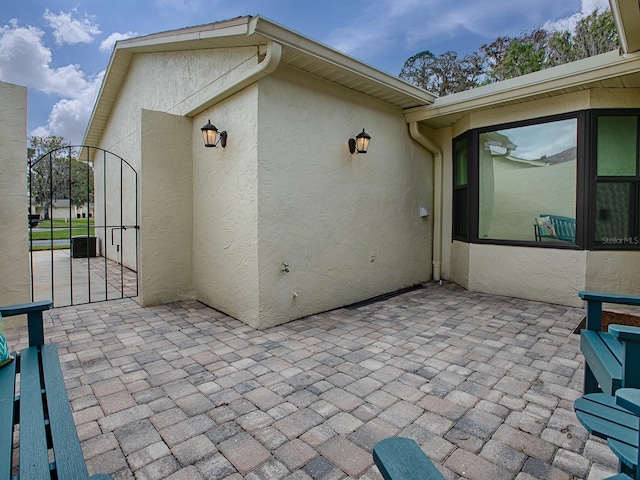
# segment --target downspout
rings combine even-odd
[[[230,84],[225,86],[216,92],[211,96],[207,96],[207,101],[189,110],[184,115],[188,117],[192,117],[213,105],[227,98],[264,77],[274,72],[280,64],[282,49],[280,44],[269,40],[266,46],[266,55],[262,61],[233,80]]]
[[[433,154],[434,158],[433,203],[433,251],[432,256],[433,274],[433,278],[436,282],[441,280],[442,235],[442,151],[437,145],[422,134],[419,129],[418,122],[411,122],[409,125],[410,134],[413,139]]]

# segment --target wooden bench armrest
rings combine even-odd
[[[625,409],[636,415],[640,415],[640,389],[632,388],[623,388],[616,391],[616,404]]]
[[[625,295],[619,294],[612,294],[596,292],[586,291],[580,291],[579,294],[580,298],[587,301],[593,301],[603,303],[609,303],[631,305],[640,305],[640,296]]]
[[[34,312],[41,312],[50,309],[52,306],[52,300],[42,300],[44,301],[28,302],[28,303],[5,306],[0,306],[0,314],[4,317],[19,315],[24,314],[28,314]]]
[[[608,326],[608,331],[621,342],[629,342],[640,343],[640,327],[629,326],[616,324],[612,324]]]
[[[586,329],[599,331],[601,329],[602,307],[602,303],[609,303],[625,305],[633,305],[640,306],[640,296],[614,294],[586,291],[580,291],[578,294],[580,298],[586,301],[587,303]]]
[[[27,314],[29,338],[29,346],[35,346],[44,344],[44,337],[42,311],[51,309],[53,302],[50,300],[43,300],[45,301],[29,302],[29,303],[6,306],[0,306],[0,316],[6,317]]]
[[[444,480],[444,477],[423,452],[415,441],[409,438],[397,437],[383,439],[376,444],[373,450],[373,455],[374,461],[385,480]]]

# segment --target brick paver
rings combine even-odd
[[[603,478],[616,472],[616,459],[603,441],[590,437],[575,419],[571,402],[580,395],[583,371],[578,336],[572,333],[584,314],[582,309],[469,292],[450,284],[430,286],[359,308],[333,310],[260,332],[200,303],[189,301],[144,309],[129,299],[54,309],[46,313],[45,337],[58,345],[65,378],[89,473],[109,473],[116,479],[341,479],[346,478],[381,479],[372,459],[372,448],[382,437],[403,436],[415,439],[448,479],[550,479]],[[15,348],[26,343],[26,331],[7,330],[9,340]]]

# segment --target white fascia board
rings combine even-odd
[[[248,31],[248,26],[246,22],[241,24],[212,28],[208,26],[188,28],[180,30],[170,31],[141,37],[118,41],[116,46],[122,49],[128,48],[139,49],[137,48],[159,47],[166,44],[176,45],[184,42],[235,36],[246,35]]]
[[[258,34],[287,47],[356,75],[406,96],[414,99],[416,103],[429,104],[435,100],[435,96],[424,90],[408,83],[396,77],[379,70],[325,45],[284,27],[261,16],[256,16],[249,22],[249,35]]]
[[[611,11],[618,31],[618,34],[622,49],[626,53],[632,53],[640,50],[640,2],[637,0],[610,0]]]

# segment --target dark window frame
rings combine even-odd
[[[453,139],[452,147],[453,165],[453,182],[452,200],[453,206],[452,239],[465,242],[469,242],[470,238],[470,227],[472,223],[471,219],[470,204],[470,192],[471,174],[469,170],[471,166],[469,155],[471,148],[468,131]],[[467,174],[466,184],[462,185],[456,185],[458,174],[458,166],[457,157],[458,149],[457,145],[466,141],[467,159],[467,164],[466,168]],[[461,192],[465,192],[467,201],[466,202],[466,211],[464,218],[460,218],[462,212],[458,202]],[[461,221],[466,226],[466,232],[461,232],[459,226]]]
[[[596,109],[588,111],[587,116],[589,129],[588,162],[590,173],[585,184],[587,191],[588,204],[587,208],[588,212],[588,230],[589,246],[591,250],[640,250],[640,108],[618,109]],[[598,160],[597,156],[598,126],[598,118],[603,117],[636,117],[636,176],[597,176],[597,170]],[[606,244],[596,240],[596,191],[598,183],[630,183],[633,191],[629,200],[630,242],[624,241],[620,243],[612,243]]]
[[[580,160],[584,155],[584,138],[585,112],[578,111],[511,122],[483,127],[470,130],[454,138],[452,144],[452,150],[455,155],[455,143],[466,136],[468,144],[468,176],[467,183],[469,204],[468,209],[468,226],[469,234],[467,239],[453,234],[452,239],[470,243],[517,246],[530,246],[544,248],[569,249],[573,250],[582,249],[585,237],[583,222],[577,219],[584,217],[584,198],[585,190],[579,179],[586,174],[583,167],[585,162]],[[480,134],[505,129],[517,128],[561,121],[568,119],[576,119],[577,130],[576,135],[577,158],[576,177],[576,234],[575,243],[570,244],[485,238],[479,238],[478,232],[479,216],[479,140]],[[454,205],[453,218],[453,223],[456,224],[456,213]],[[455,161],[453,183],[455,188]]]

